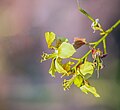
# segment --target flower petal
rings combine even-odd
[[[58,56],[61,58],[68,58],[72,56],[76,51],[72,44],[64,42],[63,42],[58,49]]]
[[[80,71],[84,77],[85,76],[87,78],[91,76],[93,74],[94,70],[93,63],[89,62],[86,61],[85,63],[80,65]]]
[[[76,76],[74,80],[74,84],[78,87],[80,87],[82,85],[83,79],[79,74],[78,76]]]
[[[99,97],[101,96],[97,93],[95,88],[87,84],[84,85],[79,88],[85,93],[88,94],[88,92],[91,92],[95,97]]]
[[[49,72],[53,78],[54,76],[55,78],[55,71],[56,73],[55,64],[55,59],[53,59],[51,65],[50,70],[49,68]]]
[[[60,73],[67,74],[67,71],[63,69],[63,67],[59,64],[57,58],[55,61],[55,67],[57,72]]]
[[[55,39],[55,33],[51,32],[46,32],[45,35],[46,41],[49,49],[50,47],[51,49],[51,45]]]

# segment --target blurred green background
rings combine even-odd
[[[54,79],[48,74],[48,70],[50,65],[50,61],[43,62],[41,65],[40,61],[41,55],[43,51],[48,52],[47,46],[44,37],[44,33],[47,31],[54,31],[57,35],[66,37],[72,42],[74,37],[85,37],[89,41],[94,41],[100,38],[99,33],[92,34],[93,30],[91,28],[91,22],[83,15],[78,11],[77,6],[75,0],[0,0],[0,110],[120,110],[120,48],[120,26],[115,29],[108,37],[107,42],[108,56],[104,60],[105,68],[101,71],[99,80],[96,77],[96,73],[91,79],[91,84],[96,87],[97,91],[101,96],[101,98],[95,98],[92,94],[87,95],[83,93],[77,88],[73,86],[71,88],[69,91],[64,92],[62,86],[62,80],[59,75]],[[102,25],[104,29],[110,28],[120,17],[120,13],[119,8],[120,0],[80,0],[81,7],[91,14],[95,19],[99,18]],[[82,56],[89,49],[86,47],[82,47],[76,56]]]

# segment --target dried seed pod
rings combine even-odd
[[[73,45],[75,49],[77,49],[83,45],[86,44],[86,39],[84,38],[79,38],[75,37],[74,40],[74,41]]]

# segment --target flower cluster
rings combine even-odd
[[[64,90],[69,90],[71,86],[71,85],[75,85],[77,87],[83,92],[87,94],[88,94],[88,92],[92,93],[95,97],[99,97],[101,96],[97,93],[95,88],[91,86],[88,80],[90,79],[96,69],[97,71],[97,76],[99,79],[99,72],[104,66],[103,61],[102,57],[103,58],[107,55],[106,46],[106,37],[120,24],[120,20],[117,21],[112,27],[105,31],[103,29],[100,23],[99,24],[99,19],[94,19],[84,10],[80,7],[79,2],[77,2],[78,4],[78,8],[81,13],[88,17],[92,22],[91,28],[95,31],[99,31],[100,33],[101,38],[97,41],[92,43],[88,43],[85,38],[74,38],[74,42],[73,43],[69,43],[69,41],[67,38],[59,37],[56,36],[55,33],[51,32],[47,32],[45,33],[45,37],[48,48],[49,49],[53,52],[49,54],[47,53],[43,53],[42,56],[41,62],[51,59],[52,59],[51,65],[49,71],[50,75],[53,77],[55,77],[57,72],[61,74],[61,79],[62,77],[66,77],[68,78],[63,80],[63,86]],[[90,49],[83,57],[79,58],[73,58],[74,53],[76,53],[78,48],[79,48],[83,45],[85,45],[90,47]],[[98,48],[96,47],[101,43],[103,43],[103,52]],[[88,57],[91,53],[92,59],[92,61],[88,61]],[[77,60],[77,64],[76,62]]]
[[[73,44],[72,46],[69,42],[68,44],[68,39],[65,38],[61,40],[62,39],[56,38],[56,37],[54,33],[52,32],[46,32],[45,35],[46,40],[48,47],[49,48],[53,50],[53,53],[51,54],[43,53],[42,58],[43,58],[42,61],[49,60],[47,59],[52,59],[51,68],[50,66],[49,72],[54,78],[55,76],[55,72],[61,73],[63,75],[69,75],[70,67],[73,63],[74,62],[70,62],[70,61],[65,64],[62,64],[62,60],[68,58],[72,56],[76,51],[73,46]],[[55,46],[54,46],[51,44],[55,41],[56,41]]]
[[[96,66],[95,61],[91,62],[88,61],[87,58],[83,59],[79,58],[81,59],[74,58],[72,57],[78,48],[79,48],[83,45],[88,45],[88,44],[84,38],[74,38],[74,43],[69,43],[68,39],[60,37],[56,37],[55,33],[51,32],[46,32],[45,35],[46,42],[48,46],[49,50],[50,48],[52,52],[51,54],[43,53],[42,58],[42,62],[49,59],[52,59],[51,65],[49,71],[50,75],[53,77],[55,77],[55,74],[56,72],[61,74],[61,77],[65,76],[68,77],[69,75],[69,79],[64,79],[63,84],[64,91],[65,90],[69,90],[72,84],[73,84],[87,94],[89,92],[91,92],[94,96],[99,97],[100,97],[98,93],[97,93],[95,88],[89,85],[88,80],[92,75],[94,73],[95,67]],[[96,60],[97,56],[98,56],[96,51],[96,53],[92,50],[91,52],[94,57],[94,60]],[[78,62],[76,64],[74,60],[78,60]],[[66,63],[63,63],[63,59],[64,60],[65,60],[64,62]]]

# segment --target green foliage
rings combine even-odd
[[[80,88],[81,91],[87,94],[88,94],[88,92],[92,93],[95,97],[99,97],[101,96],[97,93],[95,88],[91,86],[89,82],[88,83],[89,78],[91,78],[95,70],[97,70],[97,77],[99,77],[99,72],[103,67],[103,58],[107,55],[106,44],[106,40],[107,36],[111,33],[113,29],[117,27],[120,23],[120,20],[117,21],[112,27],[105,31],[103,29],[100,23],[99,24],[99,19],[94,19],[85,11],[78,5],[79,11],[88,17],[92,22],[91,28],[95,31],[100,31],[100,35],[101,37],[98,41],[90,43],[87,42],[85,38],[74,38],[74,43],[71,44],[66,37],[59,37],[53,32],[47,32],[45,33],[45,37],[48,48],[52,50],[52,52],[51,54],[43,53],[42,57],[41,62],[51,59],[52,60],[49,72],[52,77],[55,77],[55,73],[57,72],[61,74],[61,78],[64,77],[68,77],[68,79],[64,79],[63,82],[63,89],[68,91],[73,83],[76,87]],[[78,51],[76,50],[82,46],[83,45],[84,45],[88,46],[90,50],[82,57],[80,58],[75,58],[71,57]],[[102,50],[96,47],[101,43],[103,43],[103,51],[100,51]],[[90,54],[92,57],[92,61],[88,61],[88,58]],[[67,63],[63,63],[63,60],[67,61],[65,62]],[[77,60],[77,64],[76,62]],[[65,60],[66,59],[68,60]],[[72,60],[74,61],[71,61]]]

